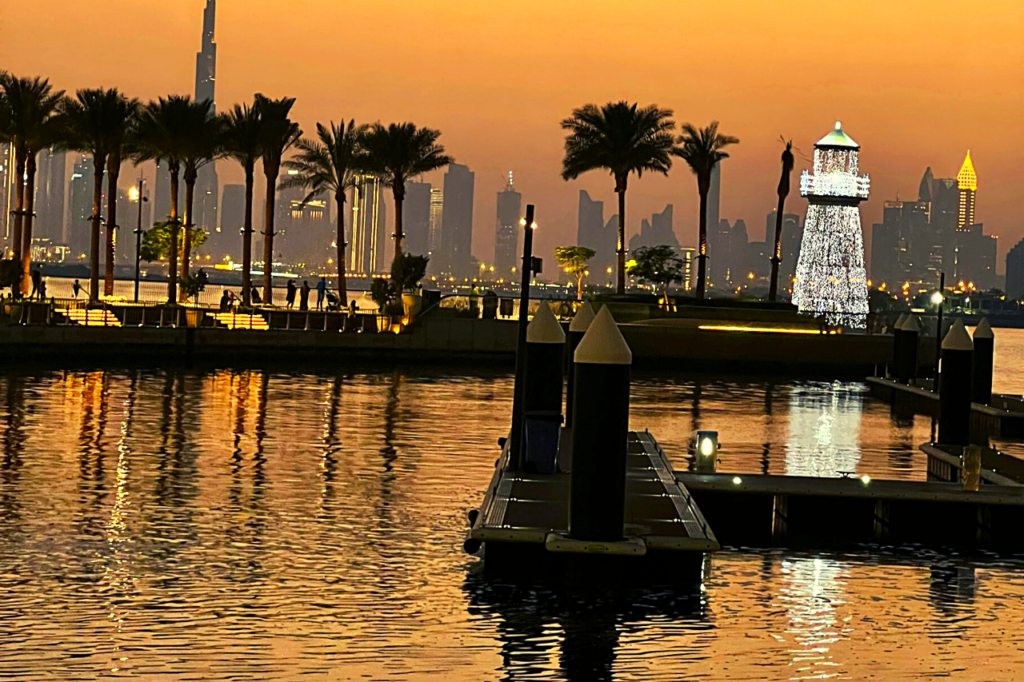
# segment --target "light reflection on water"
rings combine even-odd
[[[419,679],[721,679],[951,675],[963,679],[1016,679],[1024,654],[1015,633],[1024,625],[1024,564],[941,557],[912,551],[895,555],[819,555],[784,552],[723,552],[710,558],[701,588],[588,590],[487,581],[460,548],[467,509],[478,505],[508,420],[510,380],[506,374],[430,370],[289,375],[265,371],[78,372],[0,376],[0,679],[89,680],[111,675],[139,679]],[[691,434],[697,427],[721,430],[729,470],[791,473],[804,467],[828,476],[844,466],[879,477],[924,478],[924,460],[915,447],[929,435],[927,420],[898,421],[854,384],[740,382],[640,375],[633,394],[633,427],[649,426],[681,468]]]

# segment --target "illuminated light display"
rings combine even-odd
[[[823,334],[820,330],[803,328],[788,328],[747,326],[739,325],[702,325],[697,329],[704,331],[744,332],[745,333],[767,333],[790,334],[817,335]]]
[[[865,326],[869,310],[863,239],[858,203],[868,198],[870,183],[868,176],[859,176],[859,145],[848,136],[837,121],[835,128],[815,144],[813,174],[805,170],[801,177],[801,195],[808,198],[809,203],[793,292],[793,302],[802,313],[824,316],[829,324],[860,328]]]
[[[977,177],[974,169],[969,150],[968,150],[965,159],[956,179],[958,184],[959,193],[958,230],[966,230],[975,224],[975,197],[977,189]]]

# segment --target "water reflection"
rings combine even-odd
[[[794,674],[790,679],[823,679],[837,676],[836,664],[830,651],[830,647],[846,635],[845,626],[837,615],[837,609],[845,604],[845,584],[842,567],[838,562],[825,558],[802,558],[781,561],[782,588],[777,601],[787,611],[789,623],[786,631],[798,648],[791,650]]]
[[[860,459],[860,436],[863,399],[861,386],[836,382],[832,384],[809,384],[791,392],[789,412],[789,437],[786,450],[786,474],[796,476],[836,477],[844,474],[857,472]]]

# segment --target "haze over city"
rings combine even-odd
[[[538,205],[538,253],[549,255],[554,246],[575,242],[579,189],[613,207],[613,182],[607,175],[592,172],[571,183],[560,179],[563,137],[558,122],[583,103],[625,99],[672,108],[678,123],[720,121],[724,130],[742,141],[722,164],[721,217],[745,220],[758,240],[765,216],[774,206],[781,136],[795,140],[798,172],[808,167],[813,144],[838,119],[862,147],[861,169],[872,177],[872,197],[862,207],[866,240],[887,199],[915,199],[922,172],[930,165],[936,177],[954,177],[968,148],[978,174],[977,222],[999,237],[998,271],[1002,272],[1005,252],[1024,235],[1018,196],[1024,175],[1019,135],[1024,55],[1019,43],[1024,10],[1015,2],[966,3],[945,1],[889,3],[729,2],[691,6],[673,2],[636,3],[625,12],[620,3],[525,0],[496,8],[475,2],[388,1],[369,4],[319,1],[220,0],[217,21],[217,105],[222,110],[257,93],[298,98],[294,116],[308,133],[318,121],[353,117],[361,122],[410,120],[440,130],[447,151],[476,173],[473,253],[487,263],[493,257],[495,197],[512,169],[524,201]],[[41,0],[35,3],[8,3],[0,12],[0,65],[14,73],[46,75],[58,89],[111,86],[145,100],[171,93],[192,93],[205,1],[151,2]],[[682,245],[696,243],[697,197],[693,175],[678,161],[668,177],[647,176],[630,184],[627,237],[639,231],[640,219],[675,204],[675,231]],[[221,185],[241,181],[236,164],[220,162]],[[788,209],[802,215],[807,203],[795,196]],[[136,175],[126,168],[121,184],[128,187]],[[441,172],[425,179],[439,184]]]

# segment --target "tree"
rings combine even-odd
[[[170,239],[168,259],[168,304],[174,304],[177,299],[178,234],[181,224],[179,216],[179,176],[191,144],[189,137],[193,128],[191,124],[195,115],[192,100],[187,96],[171,96],[148,103],[141,113],[137,135],[138,161],[154,160],[167,163],[170,176],[170,214],[167,218]]]
[[[15,227],[13,238],[14,258],[22,263],[23,276],[20,283],[20,294],[27,294],[30,279],[32,227],[34,213],[36,158],[39,152],[58,141],[57,113],[64,95],[63,91],[54,92],[48,80],[37,77],[31,78],[21,78],[5,73],[0,78],[0,87],[3,91],[7,122],[7,135],[11,140],[15,155],[16,202]]]
[[[337,218],[336,244],[337,252],[339,301],[342,307],[347,306],[347,292],[345,258],[344,209],[347,191],[355,187],[357,173],[363,161],[361,141],[369,127],[362,125],[356,125],[353,119],[346,125],[343,118],[339,126],[331,122],[330,128],[317,123],[317,139],[303,138],[296,143],[299,154],[284,164],[286,168],[297,173],[282,183],[282,187],[302,187],[310,189],[304,201],[308,202],[322,192],[332,192],[336,204]]]
[[[223,155],[236,161],[242,166],[245,176],[245,214],[242,235],[243,242],[242,255],[242,291],[243,305],[247,308],[251,306],[251,281],[254,181],[255,165],[262,155],[261,141],[262,137],[262,119],[258,108],[245,105],[235,105],[231,110],[222,116],[222,129],[221,146]]]
[[[395,257],[392,266],[392,278],[397,294],[415,289],[426,273],[429,257],[422,255],[415,255],[406,253]]]
[[[261,119],[260,142],[261,155],[266,182],[266,194],[264,228],[264,251],[263,302],[269,305],[273,303],[272,271],[273,267],[273,246],[277,182],[284,154],[290,148],[301,138],[302,132],[298,124],[289,119],[290,112],[296,100],[293,98],[271,99],[257,93],[255,106]]]
[[[107,167],[107,229],[105,235],[105,266],[104,295],[112,296],[114,292],[114,272],[115,264],[114,241],[114,231],[117,226],[117,205],[118,181],[123,159],[129,156],[134,144],[134,137],[141,105],[137,99],[130,99],[115,91],[109,104],[109,137],[107,141],[108,154]]]
[[[577,299],[582,301],[582,285],[584,277],[589,275],[587,263],[596,255],[596,251],[587,247],[577,246],[566,246],[564,247],[556,247],[554,252],[555,258],[561,268],[567,273],[573,276],[576,282],[577,294]]]
[[[566,135],[562,175],[564,180],[571,180],[591,170],[607,170],[615,180],[615,191],[618,195],[617,289],[619,295],[625,293],[625,199],[629,174],[635,173],[641,178],[644,171],[667,174],[672,164],[671,155],[674,139],[672,133],[676,124],[670,119],[674,112],[653,105],[642,108],[622,101],[615,103],[610,102],[599,108],[592,103],[574,110],[571,116],[561,122],[561,127],[570,132]]]
[[[174,230],[172,223],[168,221],[161,221],[154,224],[152,228],[143,232],[141,241],[140,258],[148,262],[154,262],[167,260],[171,253],[171,246],[172,232],[177,232],[177,242],[175,251],[179,253],[184,252],[184,243],[185,233],[180,230]],[[191,242],[190,249],[197,249],[203,245],[208,238],[208,232],[202,229],[192,229],[189,234]]]
[[[633,259],[627,264],[627,273],[642,282],[661,287],[667,301],[668,293],[668,286],[673,283],[682,283],[685,271],[685,265],[683,261],[677,254],[674,248],[668,245],[657,245],[659,246],[637,248],[633,255]]]
[[[418,128],[412,123],[406,122],[398,124],[393,123],[385,127],[378,122],[364,135],[363,146],[365,153],[364,170],[375,175],[385,184],[392,188],[395,206],[395,255],[404,254],[403,206],[406,182],[424,173],[445,167],[455,160],[446,155],[443,146],[437,143],[441,131],[425,128]]]
[[[786,141],[784,150],[781,157],[782,167],[781,176],[777,191],[779,199],[777,211],[773,255],[771,259],[771,277],[769,297],[769,302],[776,302],[778,290],[779,268],[781,261],[781,246],[785,201],[790,191],[790,177],[795,164],[794,156],[792,152],[792,141]]]
[[[117,89],[82,89],[77,92],[74,99],[65,99],[60,116],[64,137],[63,145],[73,150],[88,154],[93,158],[93,211],[90,219],[92,224],[90,244],[90,282],[89,293],[90,301],[95,303],[99,298],[100,243],[102,214],[103,178],[112,146],[123,140],[125,120],[124,116],[125,98]]]
[[[188,132],[182,164],[183,176],[185,187],[184,236],[182,240],[181,269],[182,286],[180,296],[182,300],[187,300],[189,295],[184,285],[189,281],[189,271],[193,241],[191,237],[194,227],[194,192],[199,170],[212,161],[218,154],[221,142],[222,120],[214,115],[211,101],[205,100],[200,102],[191,102],[187,124]]]
[[[703,128],[697,128],[689,123],[682,126],[682,133],[678,139],[679,146],[672,152],[686,161],[697,178],[700,201],[697,298],[702,300],[705,296],[707,265],[707,200],[714,168],[723,158],[728,158],[728,154],[721,151],[724,147],[740,142],[737,138],[720,134],[717,120]]]

